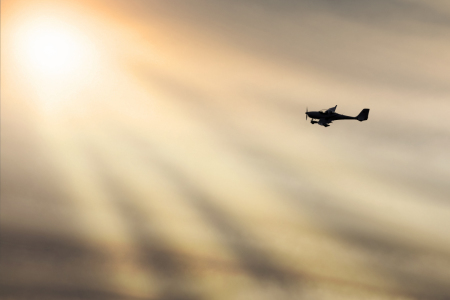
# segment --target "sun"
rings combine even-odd
[[[99,48],[92,33],[89,29],[89,23],[81,16],[71,14],[64,10],[54,9],[27,11],[17,16],[8,28],[7,36],[11,42],[7,51],[11,59],[10,64],[14,66],[14,72],[20,77],[16,84],[20,84],[37,105],[46,109],[52,107],[64,107],[83,98],[82,93],[92,86],[98,76],[100,61]]]
[[[21,46],[24,61],[28,69],[35,75],[48,77],[59,76],[70,76],[75,74],[84,63],[85,65],[89,53],[86,41],[83,38],[76,30],[60,20],[40,20],[30,24],[22,32],[21,40],[22,48]]]
[[[80,57],[79,58],[80,47],[75,38],[69,33],[57,28],[41,28],[30,32],[26,41],[27,45],[26,46],[27,58],[34,69],[44,73],[56,74],[67,73],[73,71],[79,63]]]

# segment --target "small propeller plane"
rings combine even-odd
[[[309,112],[307,108],[306,113],[306,120],[308,119],[308,115],[312,119],[310,124],[316,124],[316,123],[325,127],[328,127],[330,123],[336,120],[351,119],[355,119],[359,121],[364,121],[368,119],[369,109],[363,109],[358,116],[354,117],[339,114],[335,112],[337,105],[336,106],[328,109],[324,109],[320,111],[313,111]],[[315,121],[316,118],[319,121]]]

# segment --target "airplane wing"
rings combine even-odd
[[[333,122],[324,118],[321,119],[319,119],[318,124],[323,126],[328,127],[329,125],[329,123]]]

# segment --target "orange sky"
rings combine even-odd
[[[443,299],[450,294],[450,222],[450,153],[450,101],[450,7],[446,1],[401,0],[397,1],[249,1],[12,1],[1,1],[1,226],[3,234],[2,295],[18,300],[32,294],[44,298],[70,298],[71,293],[82,292],[92,298],[189,299],[420,299]],[[368,122],[338,121],[326,128],[304,121],[304,111],[336,106],[339,113],[354,116],[363,108],[371,108]]]

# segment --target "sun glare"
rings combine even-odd
[[[27,38],[27,57],[30,64],[39,71],[51,73],[55,74],[71,72],[79,64],[80,56],[79,57],[80,47],[75,38],[68,33],[58,28],[42,28],[30,32]]]
[[[16,71],[21,74],[20,83],[30,91],[30,97],[37,99],[42,108],[61,107],[64,103],[68,104],[75,99],[80,99],[80,93],[92,83],[99,69],[99,57],[97,48],[91,33],[86,29],[87,25],[84,18],[71,15],[62,10],[59,14],[54,10],[32,12],[28,11],[16,19],[15,26],[10,27],[14,41],[13,54]]]
[[[66,24],[62,22],[52,21],[54,22],[42,21],[30,25],[22,32],[22,47],[25,63],[28,67],[35,75],[44,76],[70,76],[77,72],[87,61],[89,52],[87,43],[76,31]]]
[[[132,26],[122,26],[124,21],[108,14],[94,6],[78,4],[89,1],[27,0],[8,1],[10,8],[6,18],[2,17],[2,57],[9,57],[1,67],[9,72],[12,85],[31,104],[42,113],[53,115],[86,114],[93,112],[97,104],[103,101],[121,101],[130,97],[129,85],[141,87],[134,76],[129,76],[130,72],[128,61],[135,61],[139,59],[152,60],[147,39],[143,40],[141,34],[137,34]],[[128,86],[119,92],[119,86]],[[139,90],[139,96],[148,94]]]

